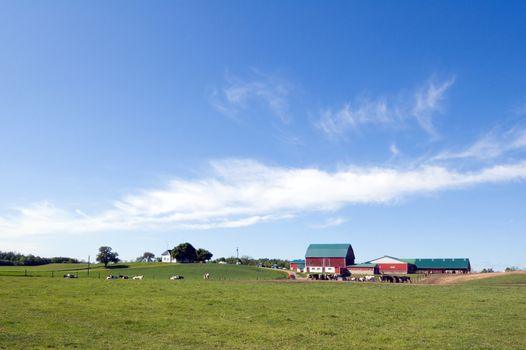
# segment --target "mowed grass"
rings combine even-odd
[[[503,273],[503,275],[490,278],[470,281],[465,284],[482,286],[489,285],[497,286],[518,285],[524,285],[526,288],[526,274],[521,274]]]
[[[124,280],[0,277],[0,349],[74,348],[85,349],[364,349],[526,349],[526,286],[517,283],[506,285],[474,284],[439,286],[320,282],[296,283],[249,280],[209,280],[187,279],[180,281],[170,281],[166,279]]]
[[[149,279],[167,279],[171,276],[176,275],[182,275],[186,279],[195,280],[202,279],[204,273],[209,273],[212,280],[258,280],[281,279],[287,277],[287,272],[282,270],[264,269],[251,266],[245,266],[214,264],[177,264],[155,263],[127,263],[125,264],[111,265],[107,269],[102,265],[91,265],[89,273],[85,264],[52,264],[33,267],[16,266],[8,267],[0,266],[0,275],[9,276],[22,276],[26,275],[32,277],[57,277],[62,278],[63,274],[71,273],[80,277],[78,278],[104,278],[109,275],[125,275],[131,277],[137,275],[142,275]]]

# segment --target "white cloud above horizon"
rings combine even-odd
[[[381,125],[387,127],[397,128],[409,120],[413,120],[433,139],[437,139],[439,135],[433,123],[433,118],[435,114],[443,109],[442,103],[448,90],[455,82],[455,76],[439,82],[434,78],[430,78],[428,82],[417,88],[410,94],[400,93],[391,98],[384,96],[375,98],[363,97],[355,98],[353,103],[349,102],[338,108],[327,108],[320,113],[320,117],[316,122],[316,126],[331,138],[339,137],[350,130],[355,130],[366,125]]]
[[[252,160],[229,159],[211,162],[209,173],[198,179],[174,179],[161,188],[138,191],[116,200],[111,207],[96,214],[91,214],[77,208],[69,210],[55,206],[47,200],[23,207],[14,208],[11,215],[0,216],[0,238],[42,234],[79,233],[163,229],[193,229],[197,230],[241,227],[279,220],[288,219],[315,212],[333,213],[351,204],[386,204],[396,202],[409,196],[421,195],[484,184],[526,180],[526,162],[496,165],[469,172],[461,172],[442,166],[424,165],[409,169],[399,169],[391,167],[349,167],[331,172],[315,168],[296,168],[271,166]]]

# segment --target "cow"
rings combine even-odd
[[[180,275],[173,275],[175,276],[171,276],[170,279],[171,280],[177,280],[184,279],[184,277]]]
[[[382,275],[381,277],[380,275],[380,281],[382,282],[386,282],[393,283],[394,281],[394,280],[393,276],[386,275]]]
[[[375,282],[375,277],[373,276],[365,276],[365,281],[370,282]]]
[[[203,276],[203,280],[204,279],[206,280],[210,278],[210,274],[209,273],[205,273]]]
[[[401,276],[400,278],[399,276],[400,282],[401,283],[411,283],[411,278],[408,276]]]
[[[138,275],[140,276],[133,276],[132,279],[135,280],[143,280],[144,276],[142,275]]]
[[[75,279],[73,278],[78,278],[78,276],[68,273],[69,274],[64,275],[64,278],[71,278]]]
[[[106,280],[117,279],[119,279],[119,276],[109,275],[106,277]]]

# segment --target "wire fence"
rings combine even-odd
[[[0,276],[27,277],[67,278],[82,278],[105,279],[110,276],[114,276],[129,279],[133,278],[133,275],[128,275],[121,273],[118,271],[91,271],[85,270],[73,271],[69,270],[42,271],[31,269],[13,269],[11,270],[0,270]],[[239,276],[231,276],[214,274],[211,279],[216,281],[241,280],[247,279]],[[169,279],[172,275],[172,274],[160,273],[158,274],[150,273],[143,276],[149,280],[161,280]],[[426,274],[411,274],[409,275],[403,275],[410,278],[410,283],[420,283],[429,276]],[[270,280],[275,278],[270,278],[267,276],[255,276],[255,278],[247,278],[254,280]],[[380,282],[380,275],[375,275],[375,280],[372,282]],[[188,276],[192,279],[201,279],[197,276]],[[137,276],[142,274],[138,271]],[[352,275],[354,276],[358,277],[358,275]]]

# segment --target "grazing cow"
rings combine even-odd
[[[292,273],[289,273],[288,275],[288,279],[294,280],[296,279],[296,275]]]
[[[375,277],[373,276],[365,276],[365,281],[370,282],[375,282]]]
[[[173,275],[175,276],[171,276],[170,279],[171,280],[177,280],[184,279],[184,277],[180,275]]]
[[[210,278],[210,274],[209,273],[205,273],[203,276],[203,279],[209,279]]]
[[[71,278],[75,279],[73,278],[78,278],[78,276],[68,273],[69,274],[64,275],[64,278]]]
[[[106,277],[106,280],[117,279],[119,279],[119,276],[109,275]]]
[[[411,278],[408,276],[401,276],[400,278],[399,276],[400,282],[401,283],[411,283]]]
[[[352,282],[357,281],[357,278],[356,277],[352,277],[351,276],[350,281],[354,281]]]
[[[386,275],[382,275],[381,277],[380,275],[380,281],[382,282],[386,282],[393,283],[394,281],[393,276]]]
[[[136,280],[143,280],[144,276],[142,275],[138,275],[140,276],[135,276],[131,279]]]

